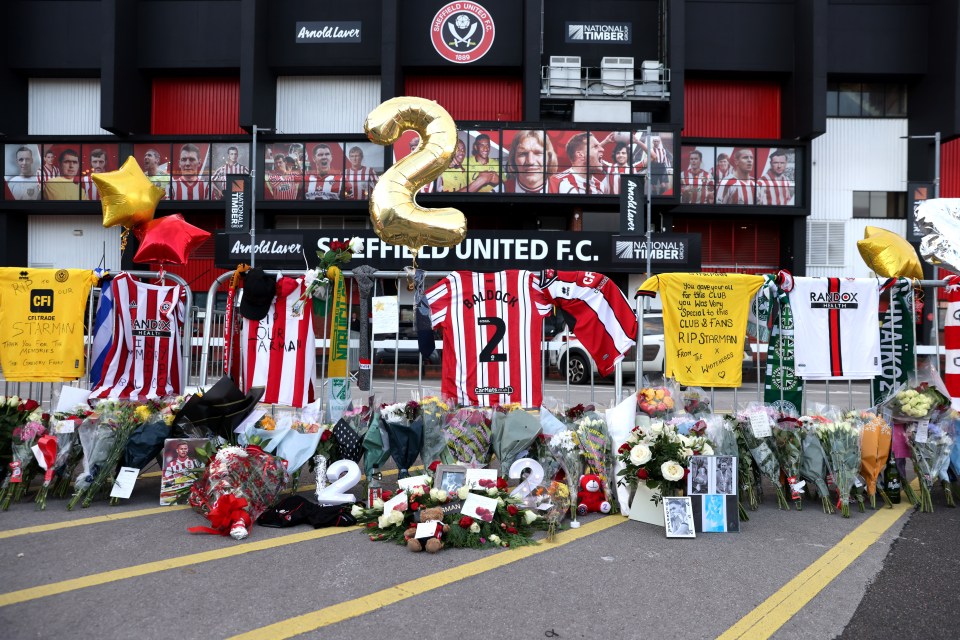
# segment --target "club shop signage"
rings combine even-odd
[[[434,48],[440,56],[453,63],[466,64],[479,60],[491,49],[495,35],[495,27],[493,18],[483,6],[474,2],[451,2],[440,9],[431,21],[430,35]]]
[[[582,44],[599,43],[622,44],[632,44],[632,24],[628,22],[565,22],[565,42]]]
[[[296,22],[296,40],[297,44],[310,43],[361,43],[361,35],[362,23],[358,21],[325,21],[321,22]]]
[[[502,264],[509,268],[537,271],[547,267],[565,270],[588,270],[616,272],[643,272],[646,267],[645,239],[641,237],[622,238],[601,232],[535,232],[511,231],[507,237],[500,231],[471,231],[462,243],[454,247],[423,247],[417,259],[422,268],[433,271],[449,271],[460,270],[489,271],[491,263]],[[364,240],[362,252],[354,255],[353,264],[367,263],[381,270],[401,270],[411,263],[412,255],[408,249],[385,243],[370,230],[346,230],[257,231],[256,263],[266,268],[303,270],[305,253],[313,267],[317,249],[326,249],[332,241],[358,237]],[[652,264],[673,271],[698,271],[700,267],[700,236],[696,234],[654,234],[652,242]],[[249,234],[219,233],[216,237],[216,265],[231,270],[239,263],[249,261],[251,247]],[[629,242],[632,250],[615,253],[619,241]]]

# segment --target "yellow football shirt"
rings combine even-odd
[[[8,267],[0,269],[0,366],[7,381],[47,382],[77,379],[85,375],[85,340],[84,317],[90,290],[97,278],[91,270],[75,269],[33,269]]]
[[[640,295],[660,292],[663,308],[666,357],[666,375],[687,386],[738,387],[742,381],[742,363],[747,320],[752,299],[764,282],[764,277],[743,274],[685,273],[668,273],[649,278],[637,289]]]

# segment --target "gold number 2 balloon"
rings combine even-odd
[[[438,178],[449,165],[457,142],[456,125],[451,116],[436,102],[416,97],[397,97],[386,101],[377,107],[368,115],[364,127],[369,140],[381,145],[394,144],[405,130],[414,130],[419,133],[421,141],[419,148],[393,165],[378,181],[370,197],[369,210],[376,234],[385,242],[408,247],[416,254],[422,246],[450,247],[459,244],[466,237],[466,220],[462,212],[450,207],[430,209],[416,205],[415,195],[421,188]]]

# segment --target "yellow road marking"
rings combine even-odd
[[[243,555],[259,551],[282,547],[348,532],[358,531],[361,527],[347,527],[343,528],[326,528],[265,540],[233,545],[214,550],[187,555],[89,575],[81,577],[0,594],[0,607],[3,607],[117,581],[151,574],[172,569]]]
[[[189,505],[172,505],[167,506],[128,511],[124,512],[120,511],[106,515],[51,523],[7,530],[0,530],[0,540],[19,536],[52,531],[127,519],[189,509]],[[298,493],[315,490],[315,484],[309,484],[298,487]],[[384,476],[396,475],[399,471],[395,469],[382,472]],[[413,467],[410,472],[421,470],[423,467]]]
[[[847,567],[861,555],[907,512],[914,507],[905,499],[892,509],[882,509],[871,516],[813,563],[721,635],[717,640],[764,640],[770,637],[828,585]]]
[[[347,602],[336,604],[314,612],[291,618],[235,636],[231,640],[272,640],[292,637],[360,616],[412,597],[521,560],[570,543],[628,521],[618,516],[608,516],[593,521],[580,527],[558,534],[556,542],[505,550],[487,557],[394,586]]]

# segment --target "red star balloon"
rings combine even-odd
[[[151,220],[136,227],[134,232],[140,241],[140,246],[134,258],[134,262],[143,263],[183,265],[187,263],[189,255],[203,242],[209,238],[212,234],[186,222],[181,214],[175,214]]]

